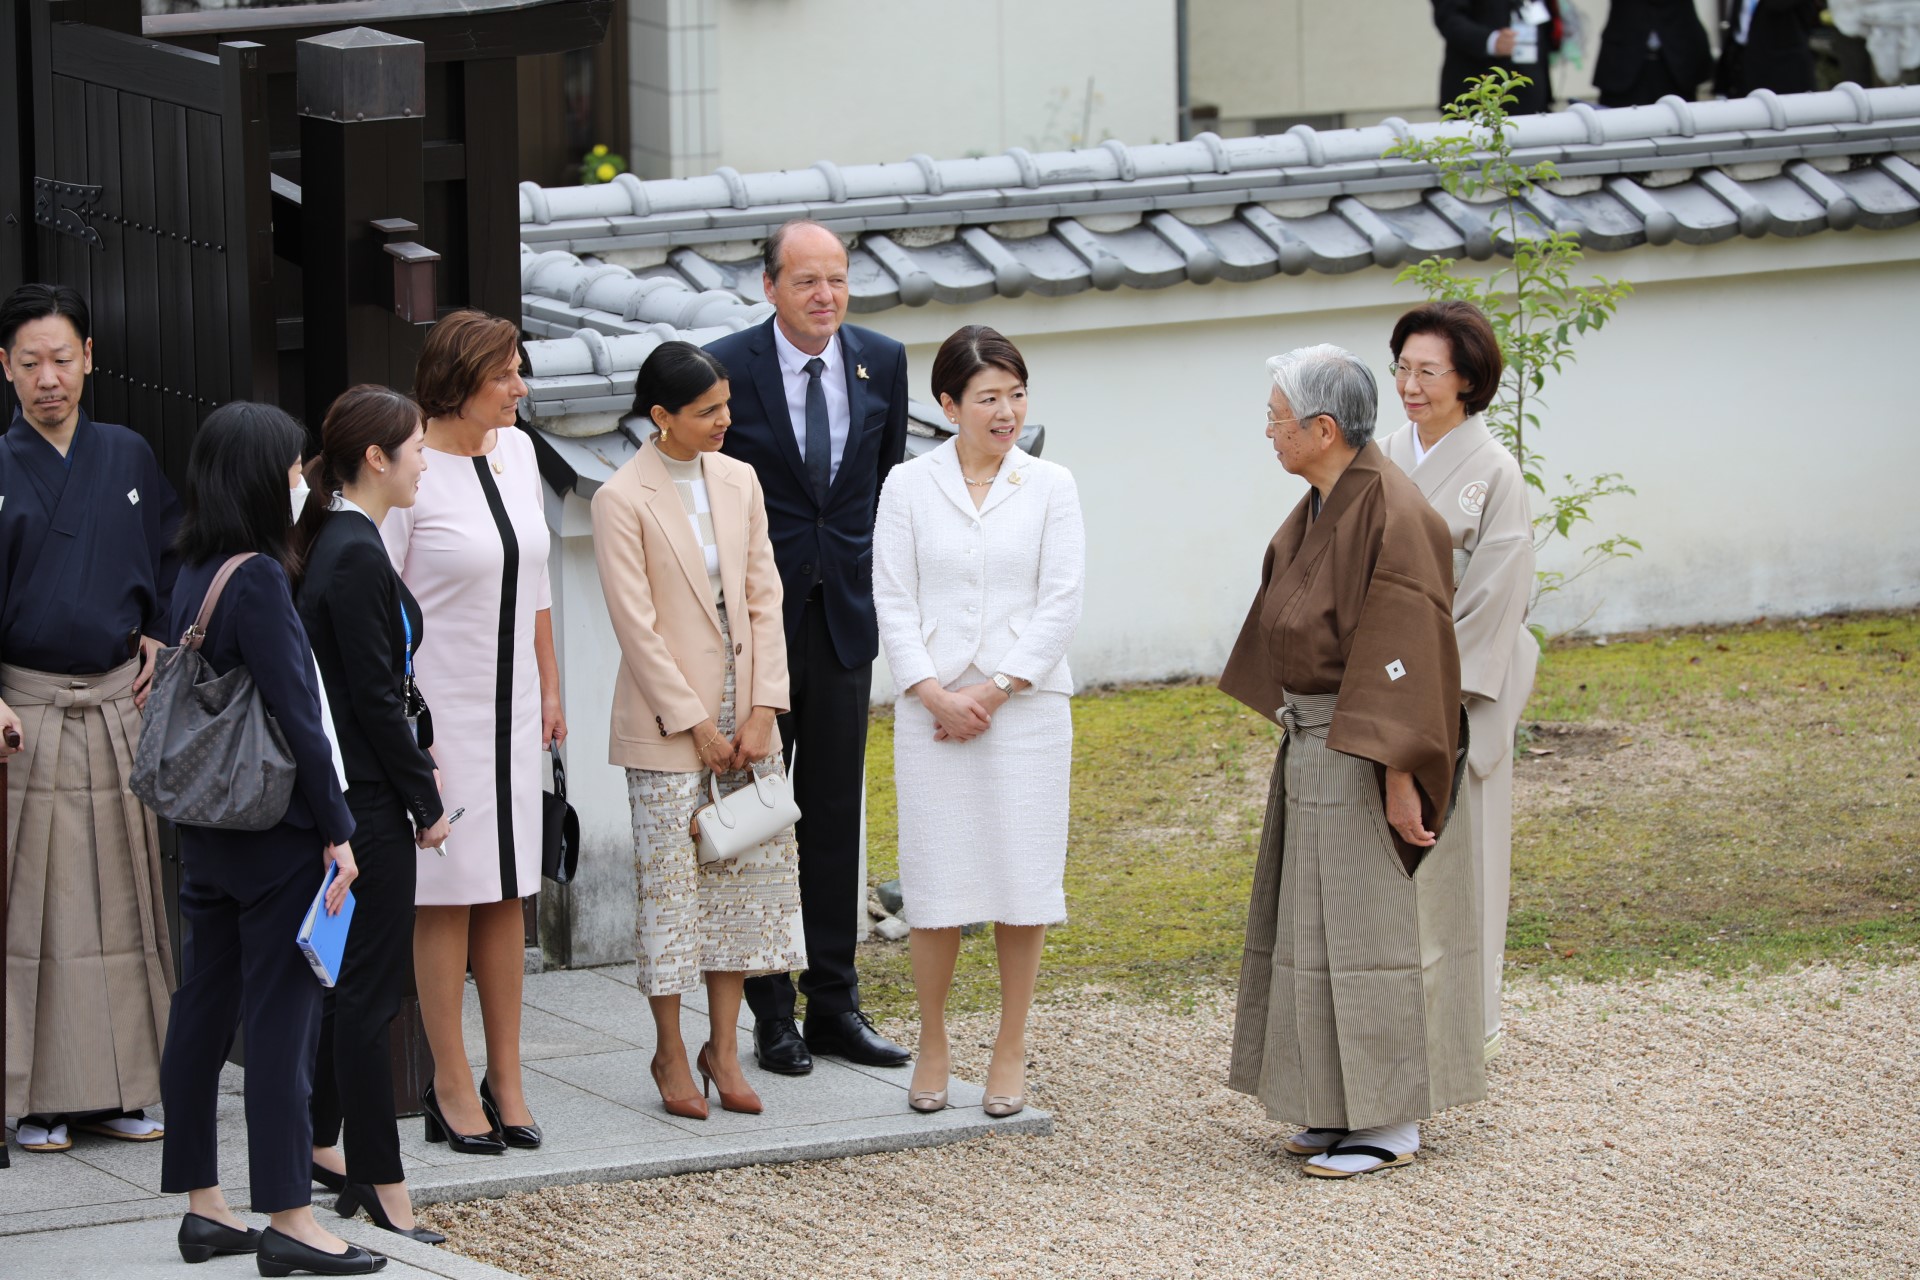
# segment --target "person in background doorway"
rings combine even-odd
[[[1712,75],[1714,62],[1707,35],[1692,0],[1612,0],[1592,76],[1602,107],[1649,105],[1670,94],[1692,101],[1703,83]]]
[[[18,401],[0,449],[0,727],[21,737],[7,772],[8,940],[4,1104],[22,1148],[40,1153],[68,1150],[75,1128],[133,1143],[157,1140],[164,1130],[142,1110],[160,1100],[160,1059],[173,977],[155,821],[126,787],[142,727],[139,713],[163,642],[177,560],[171,548],[180,508],[146,441],[126,427],[96,422],[80,406],[93,360],[89,307],[71,287],[28,283],[0,303],[0,363]]]
[[[1466,81],[1495,67],[1528,77],[1533,82],[1514,91],[1518,101],[1508,109],[1515,115],[1544,112],[1550,109],[1551,89],[1548,58],[1559,46],[1553,0],[1433,0],[1433,22],[1446,44],[1440,83],[1440,105],[1442,109],[1468,87]]]
[[[1760,87],[1779,93],[1809,92],[1816,88],[1811,36],[1819,24],[1823,5],[1817,0],[1721,0],[1721,49],[1715,73],[1715,90],[1727,98],[1743,97]]]

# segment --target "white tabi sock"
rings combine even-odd
[[[1420,1149],[1418,1122],[1405,1123],[1378,1126],[1352,1131],[1340,1139],[1338,1145],[1342,1147],[1371,1146],[1390,1151],[1397,1155],[1412,1154]],[[1348,1173],[1365,1172],[1383,1163],[1373,1156],[1354,1154],[1335,1155],[1324,1153],[1310,1158],[1308,1163]]]

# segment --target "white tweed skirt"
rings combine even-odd
[[[1063,879],[1068,837],[1072,742],[1070,700],[1065,694],[1028,692],[1016,695],[998,710],[987,732],[966,743],[933,740],[937,722],[917,697],[902,696],[895,707],[895,777],[898,794],[899,864],[906,922],[914,928],[946,928],[985,921],[1020,926],[1062,923],[1066,918]],[[967,684],[979,677],[971,670],[955,684]]]

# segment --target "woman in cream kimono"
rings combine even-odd
[[[1512,750],[1517,726],[1533,684],[1540,649],[1525,624],[1536,568],[1526,484],[1515,459],[1490,432],[1483,413],[1497,392],[1504,365],[1496,337],[1482,311],[1465,301],[1447,301],[1415,307],[1400,318],[1391,336],[1394,380],[1409,422],[1381,442],[1382,451],[1407,474],[1450,527],[1455,591],[1453,606],[1463,697],[1472,730],[1467,782],[1475,870],[1482,917],[1483,1006],[1488,1053],[1496,1048],[1501,1026],[1501,972],[1509,899],[1511,856]]]

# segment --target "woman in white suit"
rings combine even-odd
[[[1064,882],[1072,740],[1067,653],[1081,614],[1086,543],[1076,487],[1067,469],[1032,457],[1016,447],[1027,412],[1027,369],[1015,345],[992,329],[968,325],[946,340],[933,363],[932,386],[957,433],[937,450],[893,468],[880,497],[874,541],[874,592],[881,638],[896,685],[895,765],[899,818],[899,862],[922,1027],[909,1101],[914,1110],[934,1112],[947,1106],[950,1053],[943,1015],[964,924],[993,920],[1001,981],[1001,1019],[986,1084],[986,1114],[1010,1116],[1024,1107],[1025,1029],[1047,925],[1065,921]]]

